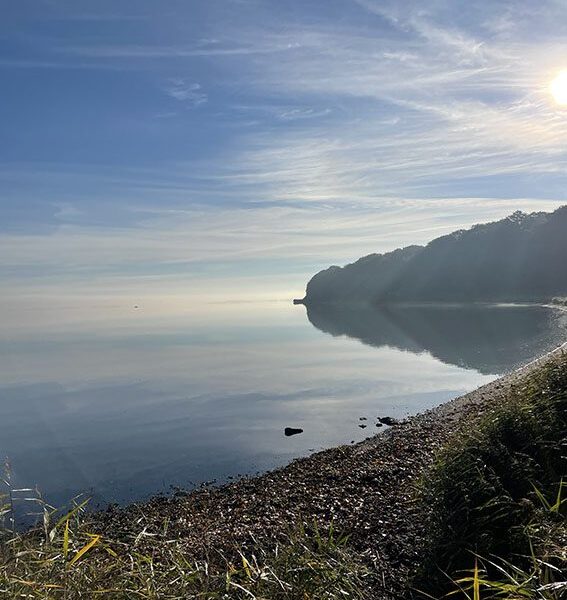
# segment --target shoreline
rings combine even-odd
[[[349,544],[365,563],[372,566],[383,578],[374,587],[380,598],[396,598],[402,593],[405,582],[419,563],[420,551],[425,542],[424,519],[415,501],[415,488],[420,478],[432,464],[437,450],[469,420],[489,410],[512,388],[567,349],[566,343],[513,371],[483,386],[422,413],[409,417],[384,431],[355,444],[333,447],[293,461],[287,466],[219,486],[178,492],[171,496],[160,496],[124,507],[112,507],[92,515],[93,523],[101,533],[143,545],[144,536],[159,536],[167,522],[168,536],[180,540],[189,559],[215,561],[214,555],[225,558],[258,546],[274,547],[300,523],[317,523],[324,531],[330,527],[349,536]]]
[[[390,307],[413,308],[424,308],[437,307],[441,308],[456,307],[468,307],[472,306],[485,307],[538,307],[563,310],[567,312],[567,299],[537,300],[487,300],[465,301],[442,301],[438,300],[420,301],[415,300],[409,301],[374,302],[366,300],[338,301],[337,302],[311,301],[306,297],[302,298],[294,298],[291,303],[295,306],[315,307],[324,306],[329,306],[346,308],[364,306],[379,309],[385,309]]]

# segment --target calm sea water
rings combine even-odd
[[[37,486],[49,501],[58,506],[82,491],[93,497],[93,504],[139,500],[174,486],[190,487],[211,479],[224,480],[286,464],[290,460],[330,446],[358,441],[375,433],[377,416],[399,417],[422,411],[483,384],[567,339],[564,313],[537,307],[408,307],[380,311],[360,308],[307,310],[284,302],[198,305],[173,311],[154,306],[63,306],[40,313],[22,306],[13,315],[5,314],[0,341],[0,455],[8,458],[15,486]],[[304,434],[286,438],[284,427],[304,428]]]

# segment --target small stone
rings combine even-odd
[[[399,424],[399,420],[392,417],[385,416],[387,417],[380,417],[379,419],[380,423],[381,423],[385,425],[391,426]]]

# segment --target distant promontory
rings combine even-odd
[[[332,266],[314,275],[307,285],[304,304],[338,304],[358,302],[381,304],[405,302],[464,302],[549,301],[554,297],[567,296],[567,205],[551,213],[539,212],[528,214],[518,211],[504,219],[455,232],[435,239],[425,246],[410,246],[383,254],[371,254],[343,267]]]

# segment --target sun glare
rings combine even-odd
[[[559,73],[551,83],[550,89],[553,96],[557,104],[567,106],[567,69]]]

